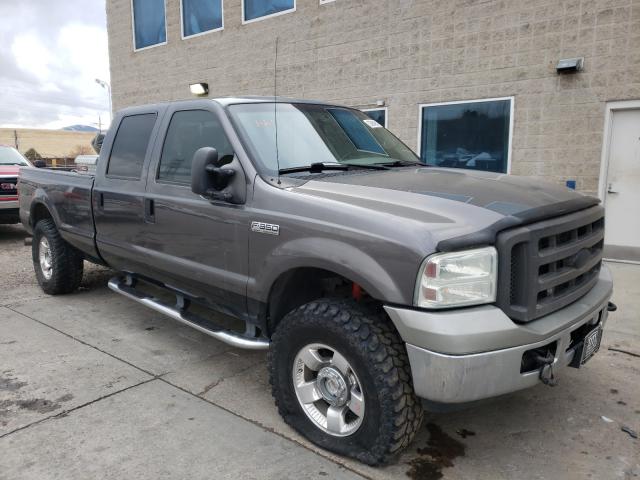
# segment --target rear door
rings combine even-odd
[[[190,294],[204,299],[218,310],[242,317],[246,314],[246,286],[248,270],[248,248],[249,218],[244,206],[209,200],[191,192],[191,164],[194,152],[203,147],[215,147],[223,164],[234,157],[234,150],[211,102],[202,102],[196,107],[185,108],[185,104],[173,104],[166,112],[162,130],[164,137],[158,141],[148,176],[146,202],[145,248],[152,257],[157,278]]]
[[[115,135],[107,135],[102,150],[104,156],[100,158],[93,194],[94,216],[98,249],[102,257],[109,265],[118,270],[144,274],[147,273],[146,262],[140,251],[140,246],[143,241],[145,213],[144,197],[148,167],[154,139],[157,134],[162,114],[162,110],[152,110],[132,109],[116,120],[118,126]]]

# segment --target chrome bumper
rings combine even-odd
[[[13,200],[9,201],[0,201],[0,213],[4,210],[17,210],[19,207],[19,201],[17,200]]]
[[[385,307],[390,317],[405,341],[411,366],[414,388],[417,395],[431,401],[443,403],[464,403],[500,395],[536,385],[539,381],[539,371],[521,373],[522,356],[526,351],[557,342],[553,367],[555,373],[570,364],[575,353],[570,347],[572,332],[586,324],[606,323],[607,307],[612,291],[612,281],[608,269],[603,266],[598,282],[590,292],[572,304],[554,313],[532,322],[520,325],[513,322],[497,307],[489,306],[443,312],[431,312]]]

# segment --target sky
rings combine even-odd
[[[57,128],[78,124],[97,126],[100,116],[104,127],[109,121],[109,104],[107,91],[95,82],[96,77],[109,82],[108,44],[106,26],[105,0],[0,0],[0,127]]]

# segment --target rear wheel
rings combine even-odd
[[[289,313],[278,326],[273,336],[269,355],[272,392],[280,413],[286,422],[314,443],[328,450],[374,465],[387,462],[411,442],[422,421],[422,411],[420,403],[413,392],[408,361],[404,344],[390,324],[383,311],[376,308],[368,308],[349,300],[329,299],[308,303]]]
[[[69,293],[79,288],[83,275],[83,256],[79,251],[67,243],[60,235],[53,221],[48,218],[37,222],[34,231],[32,246],[32,257],[35,271],[38,282],[45,293],[52,295]]]

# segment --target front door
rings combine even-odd
[[[215,112],[206,109],[186,110],[178,104],[167,111],[164,122],[166,135],[154,157],[149,173],[145,202],[144,250],[153,257],[153,266],[156,270],[154,277],[191,295],[205,300],[220,311],[241,317],[246,314],[246,288],[248,269],[248,245],[249,221],[243,205],[235,205],[221,201],[211,201],[193,193],[191,189],[191,164],[194,152],[203,147],[215,147],[222,162],[232,158],[234,153]]]
[[[608,161],[608,168],[604,191],[606,212],[605,253],[606,258],[623,260],[640,261],[640,109],[616,110],[612,111],[611,131]]]

